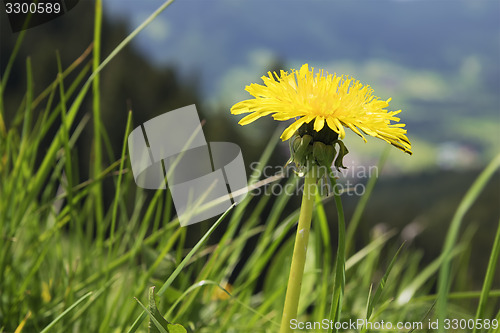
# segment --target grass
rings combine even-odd
[[[285,213],[292,197],[250,196],[221,216],[189,248],[187,230],[178,225],[169,191],[149,192],[136,187],[128,165],[126,139],[132,127],[132,109],[123,132],[123,145],[119,159],[104,166],[107,133],[99,118],[99,75],[109,62],[145,27],[173,1],[167,1],[100,62],[100,22],[97,18],[92,58],[88,51],[66,70],[60,67],[53,83],[38,96],[34,95],[31,61],[26,58],[27,92],[12,124],[5,124],[3,103],[9,72],[25,32],[20,33],[17,45],[2,76],[0,93],[0,332],[144,332],[148,330],[146,319],[150,317],[150,331],[175,332],[181,324],[188,332],[275,332],[279,329],[293,245],[293,234],[299,215],[299,209]],[[396,231],[374,229],[372,238],[359,250],[352,243],[376,178],[372,179],[351,220],[341,210],[341,196],[316,198],[298,315],[299,321],[320,321],[325,318],[344,321],[360,319],[390,322],[420,322],[448,318],[471,320],[500,318],[499,304],[500,292],[493,283],[500,252],[500,224],[492,245],[482,290],[471,290],[456,278],[467,274],[468,265],[464,265],[470,248],[470,233],[459,228],[466,213],[499,165],[498,157],[484,171],[466,194],[451,222],[442,255],[427,265],[421,263],[422,252],[405,246],[395,238]],[[80,182],[78,177],[79,163],[73,150],[83,128],[90,126],[89,119],[84,117],[76,124],[76,115],[92,86],[94,149],[88,161],[93,167],[90,179]],[[103,180],[113,180],[114,192],[111,204],[104,205],[102,192]],[[262,154],[259,166],[265,166],[279,140],[276,134]],[[334,204],[339,208],[338,218],[326,214],[325,206]],[[288,189],[302,185],[296,176],[287,179]],[[340,241],[330,239],[329,229],[335,229]],[[259,170],[255,170],[248,183],[256,183]],[[64,82],[69,73],[77,73],[73,82]],[[100,1],[96,1],[96,18],[100,16]],[[497,332],[492,326],[478,332]],[[58,129],[54,135],[48,130],[56,124]],[[219,234],[215,243],[213,235],[217,230]],[[355,332],[374,331],[364,328]],[[163,327],[163,316],[169,324]],[[157,293],[150,292],[155,285]]]

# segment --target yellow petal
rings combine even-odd
[[[293,123],[288,127],[284,130],[280,138],[283,140],[281,141],[285,141],[291,138],[296,131],[305,123],[306,123],[308,119],[307,118],[309,117],[303,117]]]
[[[340,134],[340,130],[333,121],[333,118],[326,118],[326,120],[328,127],[337,133]]]
[[[314,129],[317,133],[318,132],[324,127],[324,123],[325,121],[323,117],[319,116],[317,117],[316,118],[314,124]]]
[[[365,141],[363,142],[367,142],[366,138],[364,136],[355,126],[350,123],[346,123],[348,124],[344,124],[347,126],[358,135]]]
[[[251,112],[249,108],[248,107],[248,103],[252,101],[253,100],[246,100],[244,101],[238,102],[237,104],[233,105],[233,106],[230,110],[232,114],[238,115],[239,114]]]
[[[302,76],[304,76],[309,73],[308,65],[307,63],[302,65],[299,73]]]
[[[327,118],[327,123],[329,127],[339,134],[340,139],[343,139],[345,136],[345,131],[342,125],[338,119],[336,118]]]
[[[294,118],[300,117],[304,116],[302,114],[294,113],[277,113],[273,115],[273,119],[280,121],[285,121]]]
[[[239,121],[239,124],[242,125],[246,125],[253,122],[261,117],[268,115],[271,112],[255,112],[246,116]]]

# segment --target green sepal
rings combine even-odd
[[[317,164],[321,166],[326,166],[324,167],[330,168],[334,159],[336,154],[336,150],[335,149],[332,145],[327,145],[321,142],[314,142],[313,147],[313,156],[316,161]]]
[[[335,140],[333,144],[333,145],[338,144],[339,146],[339,152],[334,162],[334,164],[337,170],[338,170],[341,168],[346,169],[346,168],[343,164],[343,160],[344,156],[348,154],[349,152],[347,148],[344,143],[340,140]]]
[[[293,155],[294,161],[299,168],[300,168],[306,165],[310,151],[309,145],[313,138],[309,135],[305,135],[298,140],[294,140],[293,145],[294,150]]]

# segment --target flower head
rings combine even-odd
[[[321,70],[314,75],[314,68],[309,69],[308,65],[304,64],[299,71],[293,69],[291,73],[280,70],[280,74],[268,72],[268,76],[263,76],[264,85],[254,84],[248,85],[246,89],[255,99],[244,100],[234,105],[231,109],[232,114],[250,113],[240,120],[239,124],[246,125],[264,116],[271,115],[276,120],[283,121],[294,119],[293,123],[285,129],[281,136],[282,141],[290,139],[300,128],[309,127],[318,133],[326,127],[335,132],[342,139],[346,136],[344,127],[348,127],[366,141],[363,133],[379,138],[395,146],[405,152],[411,154],[411,144],[406,136],[405,124],[398,123],[400,119],[394,116],[402,111],[387,111],[390,100],[384,101],[373,95],[373,89],[368,85],[363,85],[351,77],[333,75]]]

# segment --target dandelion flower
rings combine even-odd
[[[240,125],[246,125],[264,116],[272,115],[275,120],[281,121],[294,120],[284,131],[281,136],[282,141],[289,140],[291,157],[287,164],[293,161],[299,168],[299,175],[304,176],[303,195],[281,322],[280,333],[292,333],[290,323],[293,318],[297,318],[299,301],[314,203],[321,177],[331,181],[339,218],[339,254],[337,258],[337,266],[335,290],[344,291],[342,276],[345,275],[345,261],[342,244],[345,231],[344,215],[339,193],[336,189],[335,177],[331,172],[332,163],[337,169],[344,168],[342,159],[349,152],[341,140],[345,137],[345,127],[349,128],[366,141],[364,134],[379,138],[395,146],[405,152],[411,154],[411,144],[406,136],[405,125],[400,123],[396,115],[402,111],[387,111],[390,100],[384,101],[373,95],[373,90],[369,85],[364,86],[352,77],[332,75],[322,70],[314,74],[314,68],[309,69],[308,65],[304,64],[299,71],[293,69],[291,73],[283,71],[279,74],[268,72],[268,76],[263,76],[264,85],[252,84],[245,88],[255,99],[244,100],[234,105],[231,109],[232,114],[248,114],[239,121]]]
[[[290,139],[297,131],[308,128],[316,133],[333,131],[342,140],[345,136],[345,127],[349,128],[366,141],[364,134],[379,138],[411,155],[411,144],[406,136],[405,124],[399,123],[400,119],[396,115],[402,111],[387,111],[390,100],[384,101],[373,95],[373,89],[368,85],[364,85],[352,78],[344,75],[340,76],[321,70],[314,74],[314,68],[309,69],[308,64],[304,64],[299,71],[294,70],[290,73],[281,70],[280,74],[268,72],[268,76],[263,76],[264,85],[254,84],[249,85],[245,88],[255,99],[244,100],[234,105],[231,109],[231,113],[236,115],[250,113],[240,120],[239,124],[246,125],[264,116],[271,115],[277,121],[296,120],[285,129],[281,136],[282,141]]]

